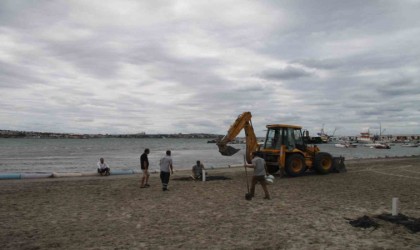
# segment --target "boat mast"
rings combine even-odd
[[[379,122],[379,126],[380,134],[379,135],[381,140],[382,136],[382,131],[381,126],[381,122]]]

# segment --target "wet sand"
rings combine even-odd
[[[352,227],[347,219],[355,219],[364,215],[372,216],[391,212],[391,199],[398,196],[402,214],[420,219],[420,157],[367,160],[346,161],[347,173],[323,175],[310,174],[295,178],[276,177],[274,184],[269,186],[273,200],[264,200],[262,187],[256,186],[256,197],[251,201],[244,200],[247,189],[244,169],[240,167],[208,170],[209,176],[225,176],[231,180],[195,181],[183,181],[174,179],[188,177],[191,171],[179,171],[174,174],[169,184],[170,191],[163,193],[157,173],[151,175],[150,188],[140,189],[139,175],[99,177],[77,177],[61,179],[17,180],[0,180],[0,245],[2,249],[174,249],[321,249],[420,249],[420,233],[412,233],[404,227],[387,222],[378,220],[379,226],[376,230]]]

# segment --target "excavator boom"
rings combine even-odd
[[[245,112],[238,116],[238,117],[235,121],[231,126],[227,133],[217,144],[219,148],[220,153],[225,156],[230,156],[238,152],[241,149],[236,149],[232,147],[226,144],[233,141],[240,132],[244,129],[246,137],[246,155],[247,161],[251,161],[251,153],[257,149],[258,147],[257,139],[254,132],[251,121],[252,116],[250,112]]]

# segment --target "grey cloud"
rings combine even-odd
[[[52,2],[47,0],[35,1],[23,1],[5,0],[1,2],[0,15],[0,25],[13,27],[25,30],[29,30],[33,28],[38,28],[44,26],[49,25],[56,22],[66,16],[68,12],[68,5],[64,2],[60,1]]]
[[[385,112],[381,111],[383,110],[373,109],[370,108],[366,110],[362,110],[356,111],[356,113],[362,116],[378,116],[383,114]]]
[[[305,77],[313,76],[313,74],[312,73],[305,70],[304,69],[291,66],[288,66],[282,69],[269,69],[262,72],[261,76],[266,79],[273,80],[290,80]]]
[[[102,39],[97,37],[97,40],[85,40],[73,42],[57,42],[48,44],[48,53],[51,57],[71,63],[77,67],[81,71],[91,75],[97,78],[102,78],[107,79],[111,77],[114,77],[119,68],[118,62],[120,61],[121,55],[113,49],[102,43],[97,42]]]
[[[420,82],[415,82],[419,80],[404,79],[400,79],[400,80],[388,83],[381,88],[378,89],[378,92],[382,94],[386,98],[392,97],[396,97],[411,96],[420,94]]]
[[[334,58],[326,59],[309,58],[305,59],[300,59],[293,61],[290,62],[293,63],[297,63],[305,66],[309,68],[321,69],[325,69],[329,70],[339,68],[342,64],[343,66],[343,59],[332,59]]]
[[[15,88],[23,88],[28,85],[41,83],[46,81],[45,80],[37,76],[37,74],[28,68],[24,66],[17,65],[3,62],[0,61],[0,88],[6,88],[10,89]],[[8,90],[3,90],[6,91]]]
[[[90,123],[95,121],[95,119],[91,118],[76,118],[75,121],[83,123]]]
[[[332,105],[336,105],[336,103],[332,100],[321,100],[315,97],[316,98],[314,98],[307,100],[307,105],[310,106],[315,106],[317,107],[324,106],[328,107]]]

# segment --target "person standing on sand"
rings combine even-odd
[[[147,156],[150,152],[151,151],[147,148],[146,148],[140,158],[140,162],[142,173],[143,173],[142,177],[141,184],[140,188],[145,188],[150,186],[148,183],[149,177],[150,175],[148,169],[149,169],[149,165],[148,156]]]
[[[255,191],[255,184],[260,183],[264,191],[265,195],[264,199],[266,199],[270,200],[271,198],[267,188],[267,185],[265,180],[266,172],[265,166],[266,166],[265,160],[261,157],[261,153],[259,152],[253,152],[252,155],[253,155],[252,164],[246,164],[246,167],[253,168],[254,168],[254,173],[252,179],[251,188],[250,193],[251,197],[254,197]]]
[[[167,189],[171,173],[172,175],[173,173],[173,168],[171,155],[171,151],[170,150],[166,150],[166,155],[160,159],[160,177],[162,184],[162,190],[165,191],[170,191]]]
[[[101,176],[105,175],[106,176],[110,175],[110,169],[107,163],[104,162],[104,158],[100,158],[100,160],[97,164],[98,168],[98,172]]]

